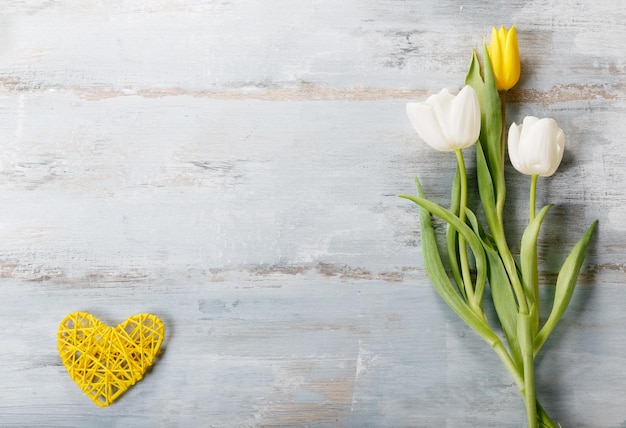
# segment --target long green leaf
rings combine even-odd
[[[492,299],[497,316],[508,343],[510,352],[514,362],[518,367],[522,367],[522,356],[517,334],[518,307],[510,284],[509,279],[501,259],[493,244],[490,241],[489,236],[484,233],[473,213],[468,212],[468,218],[476,233],[480,238],[486,254],[488,263],[488,279],[491,290]]]
[[[481,232],[484,232],[480,226],[475,214],[468,208],[465,209],[466,216],[470,223],[475,234],[478,238],[482,245],[484,250],[485,244],[481,237]],[[476,284],[474,294],[475,304],[482,307],[482,301],[486,285],[486,281],[484,281]],[[486,271],[488,276],[488,263]]]
[[[530,222],[523,234],[521,241],[520,257],[521,269],[526,298],[529,303],[535,306],[533,329],[533,334],[537,333],[539,317],[540,307],[538,287],[537,246],[537,241],[540,228],[545,217],[552,205],[547,205],[542,208],[533,221]]]
[[[504,166],[503,162],[504,156],[502,144],[502,128],[503,124],[502,115],[503,115],[499,93],[496,87],[495,79],[486,43],[483,43],[484,71],[484,80],[485,84],[484,97],[484,106],[480,107],[485,109],[485,135],[483,148],[486,148],[486,156],[492,176],[494,184],[494,189],[498,198],[503,197],[505,192],[504,171]]]
[[[468,71],[465,81],[467,85],[469,85],[476,91],[479,98],[479,102],[482,108],[483,103],[480,98],[483,97],[484,85],[483,79],[481,75],[480,64],[476,52],[473,48],[472,53],[472,57]]]
[[[477,157],[477,162],[476,166],[477,172],[477,179],[480,198],[487,223],[492,233],[498,234],[501,230],[497,214],[495,197],[492,177],[491,177],[483,149],[481,145],[476,145]]]
[[[469,70],[466,76],[466,84],[471,86],[477,92],[481,111],[481,130],[479,139],[486,156],[494,187],[494,191],[498,196],[503,195],[505,191],[503,158],[501,145],[502,125],[502,112],[499,94],[495,85],[495,79],[487,50],[486,44],[484,44],[483,53],[485,64],[483,69],[484,73],[484,80],[480,73],[480,65],[475,49],[473,52]]]
[[[535,354],[539,351],[549,336],[564,313],[572,297],[576,282],[590,242],[598,222],[596,219],[574,247],[564,262],[557,278],[556,285],[555,296],[552,310],[545,324],[536,337],[534,342]]]
[[[430,212],[420,205],[420,225],[424,262],[428,276],[432,283],[434,289],[455,313],[469,326],[493,348],[500,340],[494,332],[489,327],[484,320],[475,314],[461,297],[456,288],[451,282],[448,277],[439,254],[435,233],[432,224]],[[417,181],[419,198],[407,195],[398,195],[401,197],[412,200],[426,201],[422,187],[418,180]]]
[[[399,196],[410,200],[437,216],[456,229],[459,234],[463,236],[473,252],[476,264],[477,277],[476,280],[477,287],[486,282],[487,272],[486,258],[484,252],[481,242],[469,226],[463,222],[456,216],[441,206],[426,199],[409,195],[399,195]],[[478,302],[470,302],[475,310],[480,308],[474,305]]]
[[[463,282],[460,266],[458,246],[458,232],[452,227],[448,225],[446,232],[446,242],[448,258],[451,272],[457,286],[461,294],[467,299],[466,291]],[[458,164],[452,186],[450,211],[454,214],[458,216],[459,214],[461,194],[461,184],[459,167]]]

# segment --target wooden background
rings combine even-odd
[[[405,115],[405,102],[421,100],[444,87],[456,92],[462,85],[473,47],[480,47],[494,25],[517,24],[524,77],[510,96],[509,119],[519,121],[527,114],[554,117],[566,133],[566,156],[556,176],[539,182],[539,204],[556,203],[541,236],[542,293],[548,305],[555,273],[570,248],[595,217],[601,221],[571,307],[538,359],[538,396],[550,414],[565,427],[626,427],[626,291],[625,283],[626,183],[626,3],[612,0],[572,1],[346,0],[195,0],[96,1],[2,0],[0,12],[0,426],[143,427],[522,427],[525,419],[521,397],[496,357],[437,297],[424,273],[416,207],[394,195],[414,191],[413,178],[417,173],[431,199],[446,204],[455,156],[435,152],[418,138]],[[69,378],[56,350],[56,331],[65,314],[86,310],[112,326],[141,311],[155,313],[167,324],[164,351],[153,370],[111,407],[98,409]],[[513,248],[525,223],[528,178],[507,169],[509,226]]]

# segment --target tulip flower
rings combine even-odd
[[[548,118],[539,119],[532,116],[526,116],[521,125],[512,124],[509,130],[508,143],[509,157],[515,169],[524,174],[530,175],[549,176],[553,175],[561,162],[564,150],[564,134],[554,119]]]
[[[478,98],[474,89],[466,85],[456,96],[451,94],[447,89],[443,89],[440,93],[429,97],[425,103],[407,103],[406,108],[407,114],[418,135],[430,146],[440,151],[453,151],[465,148],[474,144],[479,137],[481,122],[481,116]]]
[[[518,82],[520,75],[520,61],[516,31],[515,26],[512,26],[509,31],[502,25],[498,31],[495,26],[492,28],[491,41],[488,47],[489,56],[491,61],[496,83],[496,88],[500,91],[505,91],[510,89]]]

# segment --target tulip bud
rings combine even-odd
[[[521,125],[512,124],[509,130],[508,139],[508,145],[509,157],[515,169],[522,173],[529,175],[552,176],[562,161],[564,149],[564,134],[554,119],[548,118],[539,119],[532,116],[526,116]]]
[[[440,93],[429,97],[425,103],[408,103],[406,107],[407,114],[418,135],[430,146],[441,151],[452,151],[465,148],[474,144],[479,137],[481,122],[481,116],[478,98],[474,88],[466,86],[455,96],[449,93],[447,89],[443,89]]]
[[[504,26],[500,26],[500,30],[496,30],[496,26],[492,28],[491,40],[488,49],[490,59],[496,83],[497,90],[506,90],[510,89],[518,82],[520,75],[520,61],[516,31],[515,26],[512,26],[508,31]]]

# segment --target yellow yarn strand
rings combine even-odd
[[[86,394],[100,407],[105,407],[110,404],[129,388],[142,378],[147,369],[152,365],[159,351],[164,335],[164,325],[159,318],[151,314],[139,314],[130,317],[114,328],[105,325],[89,313],[76,312],[66,316],[60,325],[58,332],[58,346],[60,357],[70,376]]]

